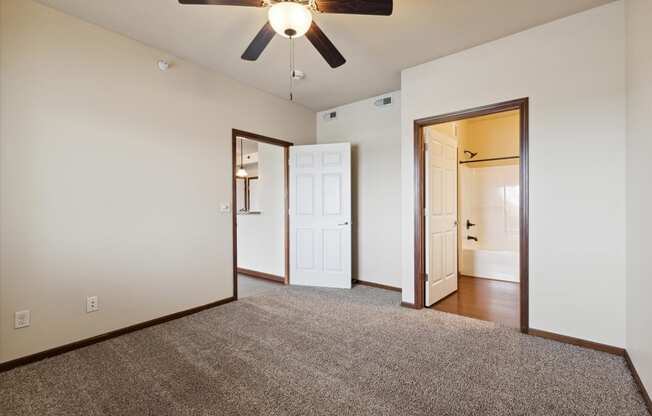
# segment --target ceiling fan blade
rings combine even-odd
[[[262,0],[179,0],[179,3],[183,5],[216,5],[239,6],[260,7],[264,6]]]
[[[328,38],[321,30],[314,21],[313,21],[309,30],[305,35],[312,44],[333,69],[345,64],[346,60]]]
[[[245,60],[254,61],[258,59],[258,58],[274,36],[275,36],[275,32],[270,23],[268,21],[258,33],[249,45],[241,57],[241,58]]]
[[[316,0],[317,9],[321,12],[326,13],[352,14],[369,15],[377,15],[390,16],[393,11],[393,0]]]

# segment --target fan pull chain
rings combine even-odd
[[[294,38],[290,36],[290,70],[291,68],[290,75],[290,101],[293,101],[293,88],[295,72],[294,45]]]

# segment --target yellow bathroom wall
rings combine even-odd
[[[501,113],[469,119],[459,122],[458,133],[460,148],[459,154],[460,160],[468,160],[468,155],[464,155],[464,150],[468,150],[479,153],[473,159],[486,159],[513,156],[519,156],[519,115],[518,111],[510,111]]]
[[[459,144],[459,161],[469,160],[468,155],[463,154],[465,149],[478,154],[473,159],[487,159],[514,156],[518,156],[520,152],[519,145],[519,110],[514,110],[480,117],[434,125],[427,128],[457,139]],[[473,164],[474,167],[501,166],[501,165],[518,164],[518,160]]]

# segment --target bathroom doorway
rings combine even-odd
[[[417,189],[415,282],[416,304],[442,311],[494,322],[528,332],[528,284],[527,125],[527,99],[523,99],[467,111],[416,121],[415,126],[415,157],[417,173]]]

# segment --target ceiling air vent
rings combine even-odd
[[[333,121],[333,120],[337,119],[337,113],[336,111],[332,111],[330,112],[325,112],[322,117],[324,121]]]
[[[374,101],[374,105],[378,107],[383,107],[388,106],[392,104],[392,97],[390,96],[386,97],[383,97],[378,99]]]

